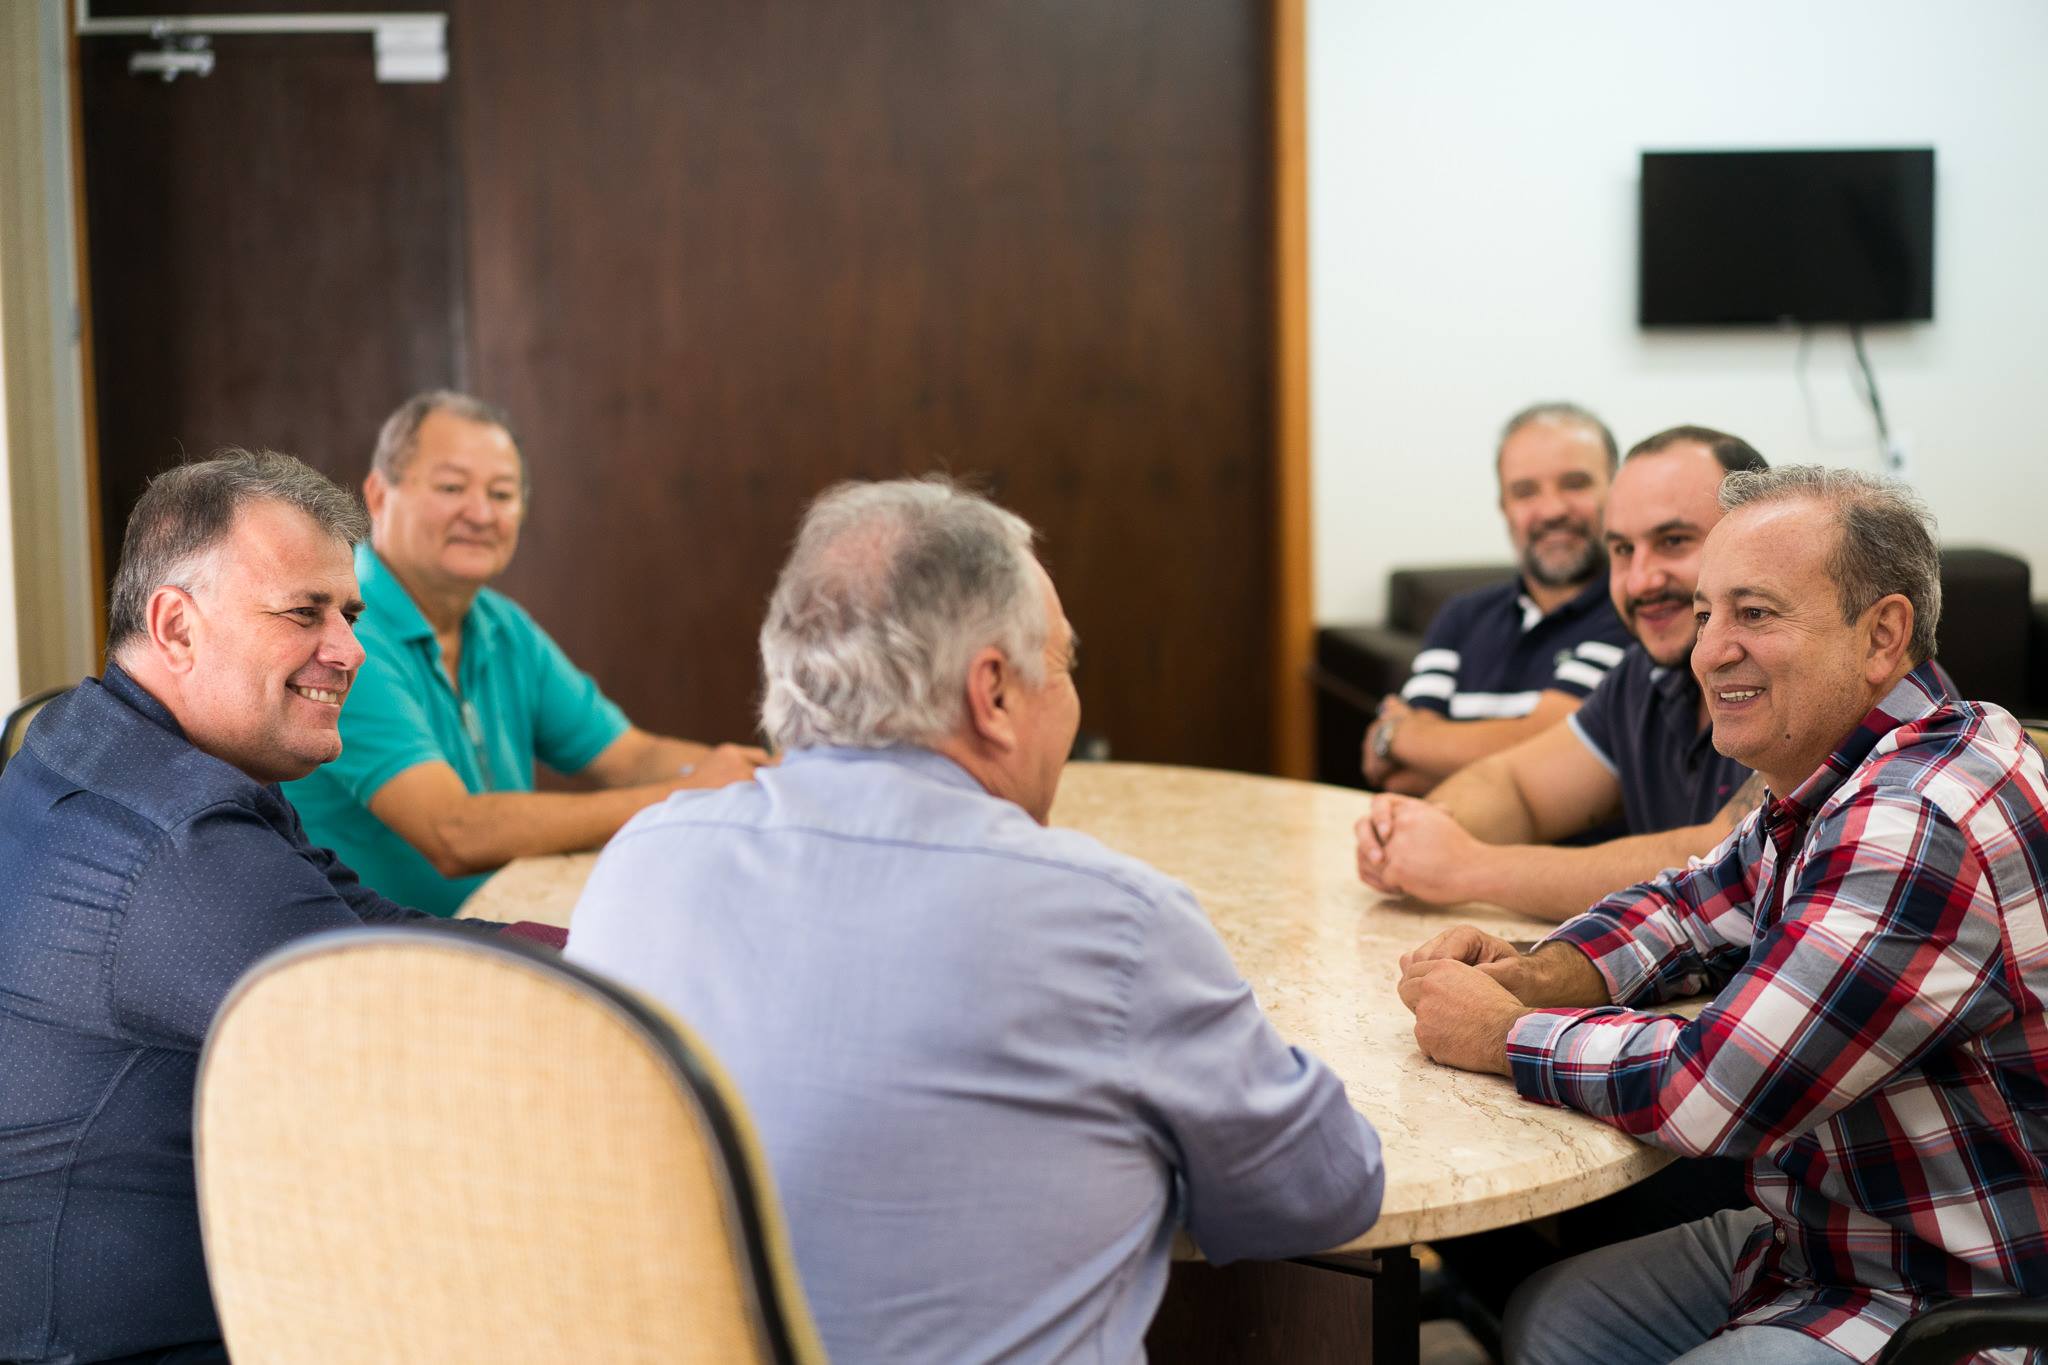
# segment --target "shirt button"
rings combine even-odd
[[[1784,1246],[1786,1242],[1786,1234],[1782,1226],[1774,1227],[1773,1234],[1773,1241],[1780,1247]]]

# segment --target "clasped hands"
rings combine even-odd
[[[1511,1075],[1505,1043],[1516,1021],[1535,1005],[1522,994],[1536,989],[1528,958],[1508,941],[1463,924],[1442,933],[1400,957],[1399,995],[1414,1014],[1417,1046],[1434,1062],[1469,1071]]]
[[[1370,810],[1354,826],[1358,875],[1369,886],[1392,895],[1406,895],[1437,904],[1449,904],[1479,898],[1474,872],[1491,849],[1462,828],[1450,814],[1439,807],[1413,797],[1382,793],[1374,797]]]

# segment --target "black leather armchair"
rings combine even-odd
[[[2029,565],[2025,561],[2002,551],[1982,548],[1945,548],[1942,552],[1943,609],[1938,641],[1938,658],[1967,698],[1993,702],[2019,715],[2027,714],[2031,695],[2041,685],[2030,677],[2030,640],[2033,618]]]
[[[1875,1365],[1955,1365],[1977,1352],[1995,1347],[2048,1346],[2048,1301],[2011,1295],[1951,1302],[1922,1313],[1897,1332],[1877,1358]]]
[[[2029,637],[2028,674],[2030,693],[2025,715],[2037,718],[2048,717],[2048,602],[2035,602]]]
[[[1387,623],[1383,626],[1354,625],[1324,628],[1318,632],[1316,658],[1311,674],[1316,693],[1317,781],[1362,788],[1361,749],[1365,732],[1381,697],[1398,690],[1406,680],[1430,622],[1450,597],[1505,580],[1514,570],[1506,564],[1395,570],[1389,577]]]

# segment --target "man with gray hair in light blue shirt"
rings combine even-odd
[[[1211,1262],[1303,1254],[1351,1240],[1376,1220],[1384,1182],[1378,1139],[1325,1064],[1280,1040],[1186,888],[1081,834],[1044,825],[1078,724],[1073,634],[1023,520],[941,479],[839,485],[810,507],[763,624],[764,729],[786,760],[745,785],[679,795],[638,815],[605,849],[575,913],[568,956],[658,998],[684,1017],[722,1059],[750,1108],[774,1172],[808,1303],[837,1362],[1142,1361],[1144,1334],[1164,1292],[1174,1232],[1184,1225]]]

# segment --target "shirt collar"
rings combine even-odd
[[[367,612],[393,624],[400,639],[433,638],[432,627],[397,577],[389,570],[367,540],[355,546],[355,573]]]
[[[946,784],[986,794],[986,788],[955,761],[930,749],[905,743],[874,749],[836,746],[817,746],[787,751],[782,758],[783,765],[804,765],[814,763],[880,762],[903,768]]]
[[[89,791],[122,791],[122,802],[151,820],[178,820],[216,799],[244,801],[251,787],[284,808],[276,784],[259,783],[235,766],[193,744],[166,705],[111,659],[99,679],[87,678],[67,695],[53,700],[48,711],[60,724],[38,728],[30,741],[38,757],[54,771]],[[281,809],[265,808],[266,818],[282,818]]]
[[[402,641],[433,640],[435,631],[402,583],[366,540],[355,547],[355,572],[367,612],[389,622]],[[493,628],[489,617],[478,614],[474,600],[463,622],[465,637],[472,628]]]
[[[1898,728],[1923,719],[1956,700],[1941,669],[1930,659],[1913,668],[1886,693],[1829,755],[1820,767],[1793,792],[1772,805],[1790,807],[1789,813],[1804,822],[1865,761],[1881,740]]]
[[[1598,573],[1580,590],[1548,614],[1544,613],[1531,595],[1526,575],[1517,579],[1517,604],[1522,612],[1521,630],[1526,633],[1542,621],[1553,618],[1565,619],[1582,616],[1608,602],[1608,575],[1604,571]]]
[[[1677,666],[1666,666],[1651,662],[1649,677],[1652,687],[1673,704],[1691,708],[1687,713],[1690,723],[1696,724],[1699,689],[1697,681],[1688,662]]]
[[[110,694],[154,724],[183,739],[185,734],[173,715],[162,702],[110,659],[99,682]]]

